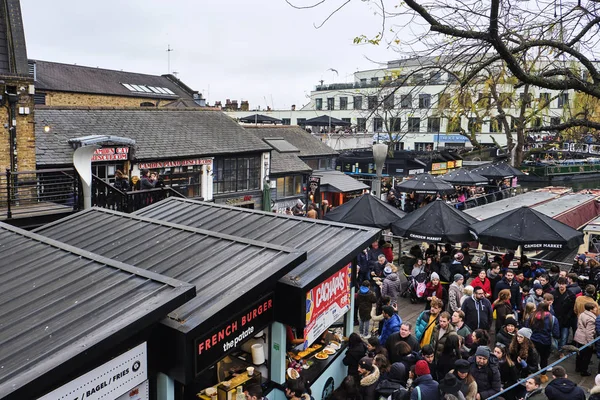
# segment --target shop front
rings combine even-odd
[[[169,186],[186,197],[191,198],[201,198],[208,199],[209,193],[208,189],[212,183],[211,174],[213,162],[213,158],[193,158],[189,159],[169,160],[162,161],[140,162],[135,165],[132,175],[141,176],[141,170],[147,169],[152,173],[156,173],[159,179],[164,185]]]

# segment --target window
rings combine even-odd
[[[401,119],[396,117],[397,118],[391,118],[389,123],[391,132],[400,132],[401,130]]]
[[[459,94],[459,102],[460,106],[466,109],[470,109],[472,106],[472,99],[471,94],[467,92],[464,92]]]
[[[341,118],[342,121],[349,123],[351,123],[351,118]]]
[[[316,110],[322,110],[323,103],[323,99],[321,98],[316,98],[315,100],[315,104]]]
[[[561,93],[558,97],[558,108],[562,108],[566,106],[568,106],[569,98],[569,97],[568,93]]]
[[[379,82],[379,78],[378,77],[375,77],[371,78],[371,83],[373,84],[377,84]]]
[[[561,118],[559,117],[551,117],[550,120],[550,125],[555,126],[560,124],[561,122]]]
[[[468,132],[473,133],[473,132],[477,133],[481,133],[482,128],[481,123],[476,117],[472,117],[468,119]]]
[[[291,125],[291,119],[289,118],[282,118],[282,125]]]
[[[438,95],[438,108],[440,108],[444,109],[449,107],[450,105],[450,94],[448,93],[441,93],[439,94]]]
[[[261,161],[261,156],[253,157],[239,157],[214,159],[214,173],[213,190],[215,194],[260,189]]]
[[[382,132],[383,130],[383,119],[381,118],[374,118],[373,122],[373,126],[374,132]]]
[[[384,109],[393,109],[394,107],[394,94],[391,94],[384,98]]]
[[[46,93],[35,93],[34,96],[34,104],[37,105],[45,105],[46,103]]]
[[[377,100],[377,96],[368,96],[368,109],[371,110],[376,109],[378,101]]]
[[[448,73],[447,76],[447,83],[450,84],[456,83],[458,80],[457,76],[453,73]]]
[[[434,144],[433,142],[427,143],[428,142],[422,143],[416,142],[415,145],[415,151],[431,151],[433,148]]]
[[[340,103],[339,106],[340,110],[347,110],[348,106],[348,97],[340,97],[339,99]]]
[[[327,98],[327,110],[334,110],[335,99],[333,98]]]
[[[420,130],[420,118],[408,118],[408,132],[419,132]]]
[[[366,85],[367,83],[367,79],[365,78],[361,78],[360,81],[361,85]]]
[[[461,123],[461,119],[460,117],[456,117],[448,120],[448,125],[446,131],[448,133],[460,133],[462,130]]]
[[[438,117],[429,117],[427,123],[427,132],[432,133],[436,133],[440,132],[440,118]]]
[[[306,121],[306,118],[297,118],[297,125],[304,125],[305,121]]]
[[[432,85],[436,85],[441,84],[442,78],[442,74],[439,70],[438,72],[435,72],[431,73],[430,78],[430,82],[428,82]]]
[[[281,198],[293,196],[297,195],[302,194],[302,186],[303,180],[301,175],[291,176],[281,177],[277,178],[276,182],[277,194],[277,198]]]
[[[140,105],[140,107],[153,107],[155,106],[154,103],[150,102],[142,102]]]
[[[401,95],[401,108],[412,108],[412,98],[411,94],[406,94],[408,95]]]
[[[366,118],[357,118],[357,131],[362,132],[366,131]]]
[[[360,110],[363,108],[362,103],[363,97],[361,96],[353,96],[353,109],[356,110]]]
[[[412,83],[415,84],[420,84],[423,82],[424,78],[424,74],[422,73],[416,73],[412,75]]]
[[[533,97],[531,93],[527,93],[527,95],[524,94],[526,93],[520,93],[520,100],[521,104],[525,104],[526,109],[527,108],[531,108],[532,97]]]
[[[540,105],[543,108],[545,108],[549,106],[550,102],[550,93],[546,92],[541,92],[540,95],[539,99]]]
[[[419,108],[423,109],[425,108],[429,108],[431,105],[431,95],[429,94],[419,94]]]
[[[491,118],[489,124],[490,122],[490,127],[489,131],[492,133],[496,133],[501,132],[502,124],[501,119],[497,117],[493,118]]]
[[[531,122],[532,127],[541,127],[542,125],[542,119],[541,117],[537,117]]]

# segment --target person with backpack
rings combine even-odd
[[[524,322],[525,326],[532,330],[531,340],[540,356],[540,367],[545,368],[548,364],[548,359],[552,350],[552,343],[553,339],[560,339],[560,334],[559,325],[557,319],[549,311],[549,307],[548,303],[543,302],[538,305],[535,313],[532,316],[530,320]]]
[[[431,377],[429,366],[425,360],[419,360],[415,366],[415,373],[416,377],[412,385],[413,388],[410,396],[410,400],[440,400],[439,391],[439,384]]]

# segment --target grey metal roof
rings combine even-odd
[[[299,157],[330,156],[335,156],[339,153],[303,129],[297,126],[285,126],[245,126],[244,128],[261,139],[276,138],[282,138],[295,147],[300,150]]]
[[[274,175],[292,174],[297,173],[307,173],[313,171],[310,167],[295,154],[291,153],[280,153],[274,150],[271,153],[271,174]]]
[[[135,160],[179,159],[185,157],[202,157],[241,153],[268,151],[272,148],[258,138],[249,134],[236,122],[220,111],[201,109],[109,109],[87,108],[82,109],[63,107],[54,108],[40,107],[35,111],[36,153],[37,165],[71,165],[73,150],[67,141],[72,138],[91,135],[113,135],[126,137],[136,140]],[[50,132],[43,132],[46,124],[50,126]]]
[[[0,11],[0,74],[28,76],[28,67],[26,45],[20,5],[20,0],[2,0]]]
[[[128,97],[162,99],[169,102],[179,98],[193,100],[193,93],[186,87],[182,87],[167,76],[163,76],[112,70],[101,68],[37,60],[30,60],[36,64],[36,89],[42,91],[54,91],[123,96]],[[165,94],[133,92],[126,88],[123,84],[131,84],[167,88],[175,94]]]
[[[294,153],[298,152],[299,154],[299,149],[282,138],[265,138],[264,141],[271,146],[280,153],[290,153],[290,152]]]
[[[320,184],[322,188],[321,191],[326,190],[330,192],[335,192],[342,193],[360,190],[369,189],[369,187],[356,179],[342,172],[333,170],[321,170],[313,172],[313,176],[321,176]],[[327,186],[327,188],[323,188],[323,186]]]
[[[548,192],[543,192],[534,191],[508,198],[484,205],[465,210],[464,212],[480,220],[483,220],[510,210],[516,209],[522,206],[528,206],[530,207],[550,200],[559,196],[559,194]]]
[[[570,210],[584,203],[598,198],[597,195],[586,193],[568,193],[539,205],[532,207],[536,210],[548,216],[553,218],[562,213]]]
[[[103,355],[103,348],[114,346],[163,318],[171,311],[195,296],[195,290],[192,285],[96,255],[24,230],[0,223],[0,314],[0,398],[28,399],[39,397],[32,394],[36,389],[36,378],[53,371],[64,374],[63,379],[77,370],[76,359]]]
[[[267,277],[272,277],[276,280],[305,259],[306,252],[274,244],[269,244],[247,239],[152,219],[137,215],[119,213],[103,209],[90,209],[41,227],[35,232],[69,244],[120,261],[196,285],[198,296],[170,314],[171,323],[165,322],[183,332],[188,332],[210,319],[218,321],[218,313],[245,294],[254,290],[264,290],[262,286]]]
[[[236,235],[277,245],[293,247],[308,252],[307,260],[286,275],[282,280],[289,285],[300,287],[308,286],[315,281],[338,261],[355,257],[358,251],[371,242],[379,233],[378,229],[285,215],[246,209],[186,199],[170,198],[140,210],[136,214],[194,227]]]

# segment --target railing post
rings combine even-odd
[[[7,218],[10,219],[12,218],[11,203],[12,195],[11,191],[12,187],[11,182],[12,178],[12,174],[9,168],[6,168],[7,194]]]

